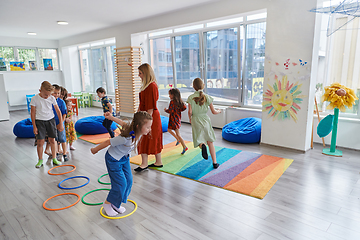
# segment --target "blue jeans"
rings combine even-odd
[[[119,160],[117,160],[111,156],[108,152],[106,152],[105,159],[106,164],[108,171],[111,183],[111,189],[107,197],[107,201],[111,203],[116,207],[119,208],[121,203],[127,203],[127,198],[131,191],[133,179],[130,166],[129,155],[124,156]]]

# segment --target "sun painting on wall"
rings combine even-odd
[[[302,85],[301,83],[299,86],[298,82],[290,84],[288,80],[287,75],[283,76],[281,82],[275,74],[275,82],[272,87],[268,84],[268,88],[266,92],[264,92],[263,107],[264,112],[268,111],[269,117],[273,117],[273,119],[283,120],[288,118],[292,118],[296,123],[298,111],[301,109],[299,105],[302,102],[305,95],[299,95],[303,92],[300,89]]]

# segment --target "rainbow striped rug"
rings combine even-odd
[[[194,149],[192,142],[185,142],[189,149],[184,155],[181,155],[182,145],[175,146],[174,142],[164,146],[162,153],[163,168],[154,168],[154,169],[195,180],[204,183],[258,198],[263,199],[268,192],[294,160],[286,159],[267,155],[215,146],[217,161],[220,165],[218,169],[213,169],[212,162],[210,155],[208,160],[204,160],[201,155],[201,150],[198,148]],[[139,165],[141,162],[141,155],[131,157],[130,162]],[[149,156],[149,164],[154,163],[154,156]]]

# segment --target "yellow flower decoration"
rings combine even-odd
[[[325,92],[323,96],[322,97],[322,101],[329,101],[330,103],[327,107],[327,109],[331,110],[335,108],[339,108],[341,112],[345,112],[346,108],[344,107],[347,106],[350,110],[357,99],[358,99],[353,89],[348,88],[345,86],[338,83],[334,83],[329,86],[325,88]]]

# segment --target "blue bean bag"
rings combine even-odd
[[[168,128],[169,118],[165,116],[160,115],[161,119],[162,126],[162,130],[163,132],[167,132],[168,130]]]
[[[34,138],[35,136],[33,132],[33,128],[31,118],[27,118],[27,119],[17,122],[13,128],[13,134],[20,138]]]
[[[81,134],[88,135],[93,135],[97,134],[108,133],[106,129],[102,124],[105,118],[104,116],[92,116],[88,117],[82,118],[76,121],[75,126],[75,130]],[[113,131],[117,128],[116,123],[112,122],[111,128]]]
[[[251,118],[246,118],[231,122],[225,125],[222,129],[222,137],[226,140],[231,142],[242,143],[256,143],[260,142],[261,132],[261,120],[260,118],[250,117]]]

